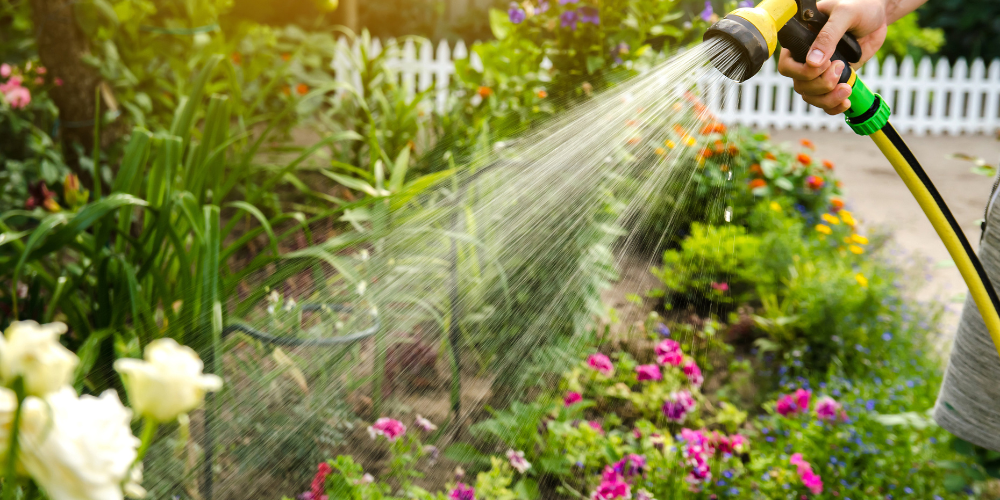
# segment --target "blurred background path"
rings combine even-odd
[[[910,263],[921,263],[926,269],[927,286],[917,294],[920,299],[942,301],[949,311],[942,325],[942,335],[950,339],[953,334],[966,292],[964,281],[929,222],[905,186],[871,140],[846,132],[771,130],[771,137],[776,142],[788,142],[797,147],[801,138],[810,139],[816,146],[815,157],[832,161],[843,184],[846,204],[868,228],[880,227],[892,232],[896,243],[902,251],[899,257]],[[992,178],[974,173],[970,162],[949,158],[952,153],[962,153],[983,158],[994,166],[1000,157],[1000,141],[989,135],[935,136],[917,136],[906,134],[904,138],[935,184],[960,224],[973,247],[978,249],[980,231],[978,223],[982,216],[992,185]]]

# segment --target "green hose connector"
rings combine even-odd
[[[851,106],[845,113],[847,124],[857,135],[868,136],[883,128],[888,122],[890,111],[888,104],[879,95],[873,93],[853,72],[851,79],[852,93],[849,98]]]

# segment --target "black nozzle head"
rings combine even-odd
[[[724,43],[710,53],[710,57],[714,66],[730,79],[743,82],[755,75],[761,68],[770,55],[767,42],[762,33],[749,20],[731,13],[716,23],[706,31],[703,37],[704,41],[718,39]]]

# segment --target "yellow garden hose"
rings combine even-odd
[[[983,267],[950,211],[917,160],[889,122],[870,136],[906,185],[928,218],[956,264],[967,285],[999,354],[1000,350],[1000,301]]]

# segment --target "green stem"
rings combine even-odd
[[[18,446],[19,430],[22,415],[23,403],[25,398],[23,378],[19,377],[14,381],[13,386],[17,399],[17,405],[14,415],[9,448],[4,477],[3,500],[13,500],[17,497],[15,491],[17,479],[16,463]]]
[[[94,201],[99,201],[102,196],[102,180],[100,164],[100,148],[101,126],[101,89],[99,85],[95,90],[95,105],[94,116],[95,120],[94,129],[94,141],[92,154],[93,162],[93,184]]]
[[[141,463],[152,442],[159,424],[151,418],[146,417],[144,420],[143,428],[141,436],[141,443],[135,460],[135,464]]]

